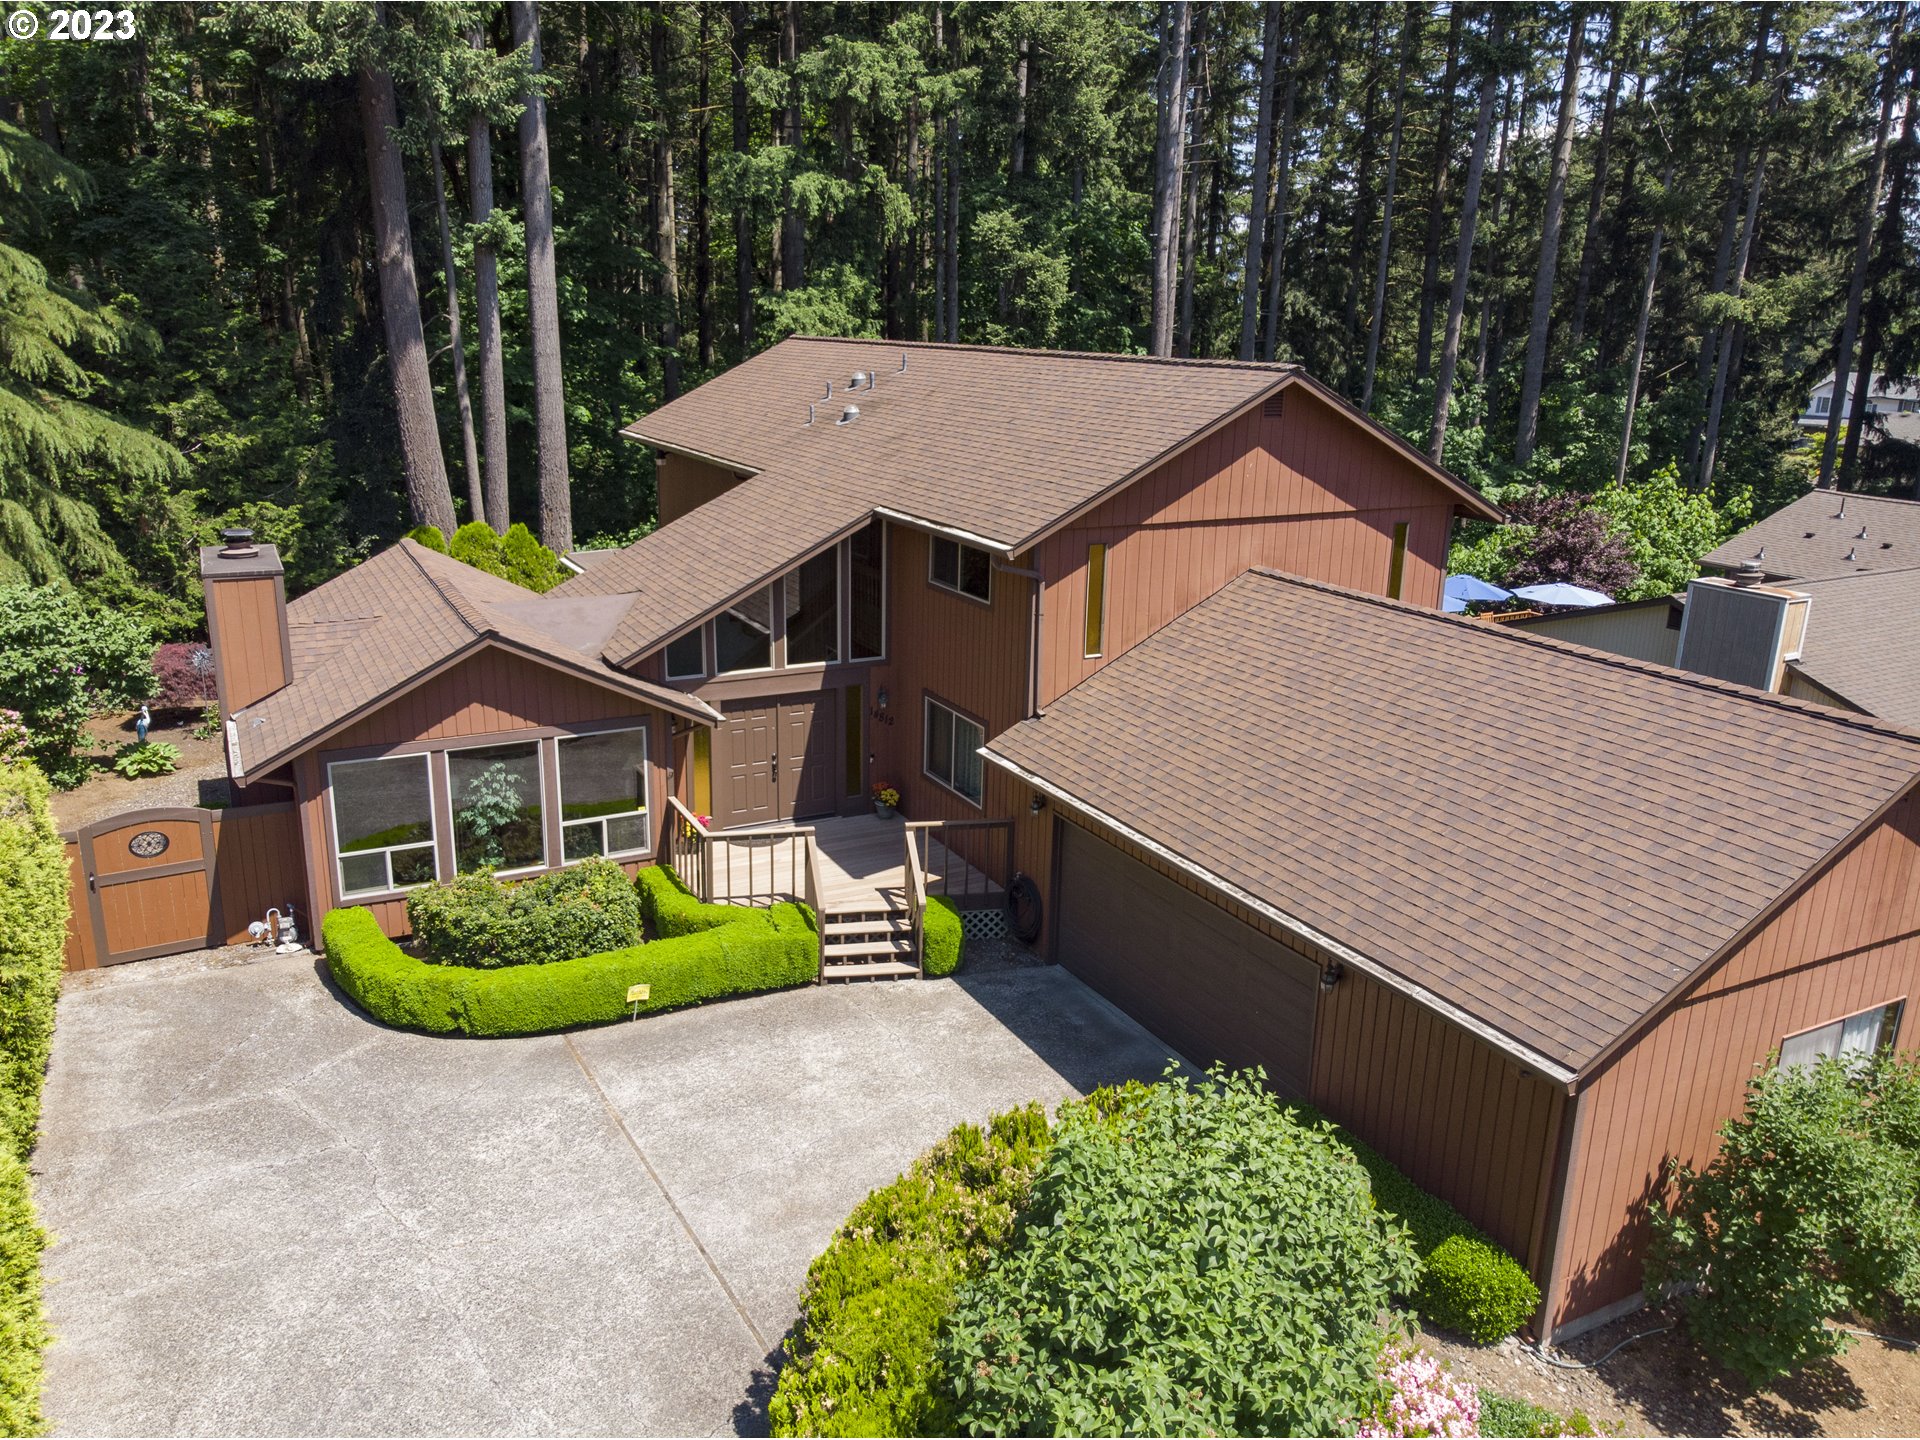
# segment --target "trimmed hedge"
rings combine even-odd
[[[40,1431],[41,1353],[49,1337],[42,1310],[40,1265],[47,1238],[36,1221],[25,1163],[36,1142],[41,1090],[51,1042],[68,919],[69,876],[62,843],[48,812],[48,782],[29,764],[0,764],[0,1434],[28,1434]]]
[[[641,907],[633,885],[618,864],[604,860],[590,860],[556,872],[520,881],[501,881],[484,871],[412,891],[406,901],[410,927],[426,958],[440,964],[485,968],[548,964],[633,946],[641,939]]]
[[[963,932],[958,911],[946,897],[931,897],[924,916],[923,935],[924,948],[923,969],[925,976],[941,977],[951,974],[959,965],[963,956]]]
[[[679,933],[659,926],[663,938],[645,944],[549,964],[485,970],[432,964],[407,955],[381,932],[372,913],[359,907],[331,911],[322,924],[328,964],[336,983],[367,1013],[387,1024],[431,1032],[487,1036],[525,1035],[625,1019],[633,1012],[625,998],[629,985],[646,982],[652,991],[639,1013],[655,1013],[715,999],[813,983],[819,970],[814,923],[802,907],[782,903],[767,909],[700,907],[726,911],[728,922]],[[642,898],[658,892],[652,869],[642,872]]]

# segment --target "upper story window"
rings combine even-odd
[[[669,680],[702,678],[705,674],[704,638],[705,626],[698,626],[671,642],[665,649],[665,675]]]
[[[328,768],[340,892],[343,898],[390,893],[433,882],[438,876],[434,814],[428,756],[423,754],[331,763]]]
[[[461,875],[485,868],[508,872],[545,867],[546,853],[543,814],[543,781],[539,742],[531,741],[448,751],[447,758],[456,868]]]
[[[811,558],[782,578],[779,586],[784,603],[785,661],[788,666],[836,663],[840,657],[839,551],[837,547]]]
[[[1391,599],[1398,600],[1402,598],[1408,544],[1409,522],[1398,522],[1393,525],[1386,595]]]
[[[1812,413],[1816,415],[1825,415],[1829,413],[1831,406],[1831,397],[1827,395],[1815,396]]]
[[[773,589],[764,588],[755,591],[721,613],[714,623],[714,660],[716,673],[723,674],[772,668],[772,637]]]
[[[991,560],[987,551],[945,537],[933,536],[930,542],[930,583],[986,603],[991,601]]]
[[[886,530],[884,521],[876,519],[847,542],[849,561],[849,659],[856,661],[879,659],[886,655],[885,589],[886,585]]]
[[[1893,1043],[1897,1033],[1902,1007],[1901,1002],[1893,1002],[1787,1037],[1780,1046],[1780,1066],[1785,1067],[1809,1065],[1824,1057],[1832,1057],[1852,1066],[1863,1063],[1884,1047]]]
[[[1107,545],[1097,542],[1089,545],[1088,552],[1084,623],[1084,656],[1088,658],[1098,657],[1103,653],[1105,608]]]

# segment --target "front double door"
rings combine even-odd
[[[716,823],[725,829],[829,814],[837,807],[832,708],[818,697],[792,697],[774,700],[745,702],[724,707],[725,723],[717,729],[715,739]]]

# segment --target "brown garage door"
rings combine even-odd
[[[1260,1065],[1279,1091],[1304,1098],[1307,1092],[1318,975],[1314,965],[1078,826],[1063,821],[1057,933],[1060,960],[1074,974],[1119,1005],[1156,1036],[1197,1064]]]

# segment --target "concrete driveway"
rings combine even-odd
[[[958,1123],[1034,1098],[1051,1103],[1109,1080],[1158,1074],[1166,1049],[1060,969],[1010,969],[952,980],[806,989],[567,1035],[503,1041],[452,1040],[395,1032],[369,1021],[331,989],[311,955],[239,963],[185,959],[129,965],[70,986],[61,1003],[37,1161],[39,1206],[51,1233],[47,1413],[66,1434],[717,1433],[763,1431],[772,1360],[794,1316],[805,1269],[853,1204]]]

